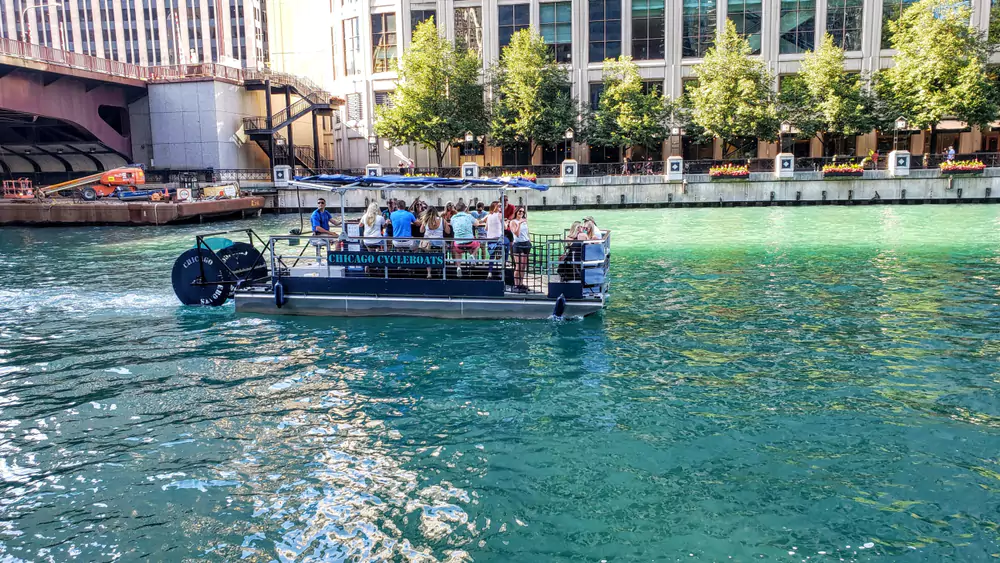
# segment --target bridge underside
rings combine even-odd
[[[62,74],[0,64],[0,171],[6,176],[30,175],[41,181],[48,179],[58,181],[66,176],[75,177],[80,173],[110,169],[132,161],[132,151],[128,103],[145,95],[145,89]]]

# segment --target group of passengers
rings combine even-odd
[[[447,202],[443,211],[419,199],[408,206],[403,199],[390,199],[386,210],[382,210],[376,202],[371,202],[359,222],[359,231],[368,251],[385,251],[389,245],[396,250],[415,250],[429,252],[440,252],[447,250],[457,265],[457,276],[462,277],[462,266],[469,256],[479,260],[498,259],[503,248],[513,255],[515,289],[526,290],[524,283],[531,246],[526,208],[494,201],[488,207],[479,201],[472,210],[461,198],[457,203]],[[491,260],[488,280],[493,276],[493,264]],[[427,277],[432,278],[431,268],[427,268]]]

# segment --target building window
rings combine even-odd
[[[703,57],[714,42],[717,16],[716,5],[716,0],[688,0],[683,3],[682,56],[687,57]]]
[[[361,55],[359,17],[347,19],[343,21],[344,48],[345,58],[345,71],[348,76],[358,74],[362,71],[359,64]]]
[[[738,33],[744,36],[750,44],[753,54],[760,54],[761,46],[762,0],[728,0],[728,17],[734,24]]]
[[[883,9],[882,36],[882,48],[891,48],[891,33],[889,30],[888,22],[897,20],[905,9],[917,1],[915,0],[884,0]]]
[[[646,60],[665,59],[665,0],[633,0],[632,9],[632,57],[637,60]]]
[[[780,24],[779,53],[785,54],[794,53],[801,53],[814,50],[815,44],[815,27],[816,9],[815,0],[781,0],[780,9]]]
[[[846,51],[856,51],[861,49],[862,22],[863,18],[863,0],[829,0],[827,16],[827,30],[831,35],[835,45]]]
[[[530,27],[530,4],[516,4],[514,5],[504,5],[498,7],[499,24],[498,28],[499,34],[500,51],[509,44],[511,38],[516,32]]]
[[[396,57],[397,40],[396,35],[396,17],[395,13],[372,14],[373,73],[386,72],[390,70]]]
[[[347,94],[346,98],[347,102],[347,117],[348,121],[360,121],[362,118],[361,95],[357,92],[352,94]]]
[[[456,8],[454,21],[456,46],[474,51],[479,58],[482,58],[482,45],[483,41],[482,32],[482,7],[465,7],[463,8]]]
[[[411,10],[410,14],[411,16],[411,32],[415,30],[418,24],[436,17],[436,10],[429,9],[427,10]]]
[[[621,53],[621,0],[589,0],[589,62],[601,62],[607,59],[614,59],[619,57]]]
[[[600,98],[604,88],[603,82],[589,83],[590,103],[591,110],[596,111],[599,107]]]
[[[562,2],[553,2],[541,4],[540,9],[540,32],[545,42],[552,47],[556,61],[563,63],[571,61],[572,17],[571,2],[566,1]]]
[[[393,108],[392,92],[388,91],[379,91],[374,93],[374,98],[376,106],[384,106],[388,108]]]

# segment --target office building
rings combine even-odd
[[[625,54],[635,59],[645,80],[670,96],[678,96],[726,19],[732,20],[776,78],[797,72],[804,52],[813,49],[827,31],[847,53],[846,67],[851,71],[865,73],[889,66],[893,52],[886,42],[886,23],[914,0],[520,0],[332,0],[335,92],[347,98],[334,131],[336,160],[357,167],[375,158],[388,167],[412,160],[419,166],[433,165],[433,154],[413,146],[385,148],[373,135],[374,106],[388,102],[396,77],[391,64],[410,42],[414,25],[433,15],[441,33],[449,39],[462,41],[481,54],[484,69],[495,62],[514,31],[533,28],[551,45],[556,58],[566,66],[572,80],[574,97],[595,106],[600,95],[603,60]],[[527,165],[527,152],[486,147],[474,159],[481,164]],[[961,142],[963,151],[977,150],[998,139],[976,134],[955,132],[954,138],[942,137],[939,142]],[[584,146],[575,146],[572,154],[582,161],[618,160],[617,151],[589,150]],[[990,14],[989,2],[974,0],[972,24],[979,29],[988,29]],[[872,133],[851,141],[859,155],[886,143]],[[558,162],[566,153],[556,147],[535,153],[534,163]],[[687,157],[721,157],[721,147],[685,147]],[[819,156],[822,152],[821,143],[804,141],[795,145],[796,154]],[[448,160],[453,166],[468,158],[454,148]],[[774,145],[761,143],[760,157],[775,153]],[[923,139],[917,134],[910,141],[920,153]],[[671,150],[667,142],[662,152]]]

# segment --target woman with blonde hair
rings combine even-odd
[[[447,225],[434,206],[429,206],[422,216],[421,221],[420,231],[423,235],[424,240],[420,243],[419,249],[426,252],[443,252],[444,244],[442,240]],[[432,278],[432,272],[430,266],[427,269],[427,279]]]
[[[377,203],[372,201],[358,223],[362,233],[364,244],[367,250],[372,251],[384,250],[384,242],[382,239],[385,220]]]

